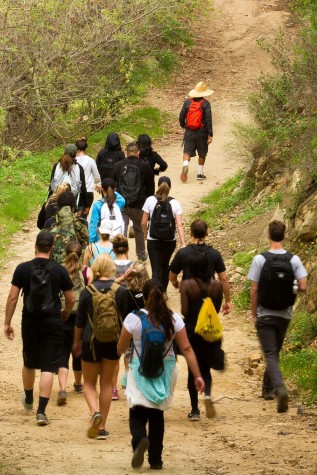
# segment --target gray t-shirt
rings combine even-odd
[[[254,282],[259,283],[261,273],[263,266],[265,262],[265,256],[259,254],[254,257],[250,268],[248,274],[248,278]],[[281,318],[292,319],[292,308],[291,306],[284,310],[278,310],[268,309],[258,304],[257,311],[257,316],[258,318],[269,315],[283,317]],[[293,256],[290,262],[293,268],[294,274],[296,280],[307,277],[307,272],[300,259],[297,255],[293,255]],[[274,254],[285,254],[287,251],[283,249],[276,250],[270,250],[268,251]]]

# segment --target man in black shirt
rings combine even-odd
[[[7,299],[5,315],[4,333],[7,339],[14,340],[14,330],[11,323],[21,289],[23,293],[22,325],[23,363],[22,377],[24,389],[22,396],[22,403],[25,410],[29,413],[33,408],[33,391],[35,379],[36,369],[40,369],[41,373],[39,385],[39,403],[36,416],[37,425],[43,426],[49,423],[45,412],[51,393],[54,375],[57,371],[61,354],[63,333],[62,318],[67,319],[75,302],[75,296],[72,289],[73,284],[66,269],[62,266],[50,260],[50,256],[53,248],[54,239],[51,233],[42,230],[37,237],[35,247],[35,259],[18,265],[13,274],[12,285]],[[61,304],[59,295],[61,291],[65,294],[65,309],[61,312]],[[33,289],[38,285],[37,292]]]
[[[133,142],[127,145],[127,158],[115,164],[112,171],[112,177],[116,183],[116,191],[122,195],[126,202],[125,206],[122,211],[122,215],[125,226],[125,236],[127,236],[127,231],[130,218],[133,223],[133,227],[135,236],[136,252],[138,259],[143,261],[147,259],[147,254],[145,248],[145,240],[143,231],[141,226],[141,222],[143,214],[142,208],[147,197],[154,195],[154,176],[153,172],[145,162],[139,159],[139,148],[137,142]]]
[[[184,248],[179,249],[170,265],[170,269],[169,280],[175,288],[180,288],[180,283],[177,278],[178,274],[183,270],[183,280],[191,278],[192,276],[187,266],[187,263],[189,255],[197,250],[205,254],[206,258],[206,266],[209,266],[210,278],[214,278],[215,273],[217,273],[219,280],[222,284],[225,301],[222,308],[223,314],[228,314],[231,309],[230,289],[225,266],[220,252],[212,247],[205,244],[205,240],[207,236],[208,227],[206,222],[199,219],[197,219],[192,222],[191,227],[192,244],[188,245]]]

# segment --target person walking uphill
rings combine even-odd
[[[277,398],[277,411],[280,413],[288,411],[288,395],[279,366],[279,353],[282,347],[289,323],[292,317],[292,307],[296,297],[293,287],[297,281],[298,292],[306,292],[307,282],[307,273],[299,257],[288,252],[283,247],[286,227],[283,222],[276,220],[270,223],[268,229],[268,237],[270,244],[269,251],[255,256],[252,262],[248,275],[251,282],[251,304],[252,316],[266,360],[266,367],[263,378],[262,395],[265,400],[273,400],[275,394]]]
[[[188,340],[183,320],[180,315],[174,313],[167,307],[163,293],[163,288],[160,283],[154,280],[148,280],[143,287],[143,294],[145,307],[136,313],[129,313],[124,321],[118,345],[118,354],[127,353],[132,339],[133,354],[130,361],[126,391],[126,395],[130,410],[130,415],[129,419],[133,450],[132,467],[137,468],[143,464],[145,452],[148,448],[148,459],[151,469],[156,470],[162,469],[163,463],[162,459],[164,428],[164,411],[170,407],[177,378],[176,361],[173,346],[174,339],[185,358],[194,378],[197,391],[204,391],[204,385],[194,352]],[[156,339],[156,345],[151,346],[151,334]],[[146,431],[146,423],[149,422],[148,437]]]
[[[21,289],[23,293],[22,326],[23,358],[22,378],[24,390],[22,394],[22,404],[26,412],[32,412],[34,400],[33,393],[36,369],[41,369],[39,385],[39,401],[36,416],[38,426],[46,426],[49,422],[45,412],[51,394],[54,375],[58,369],[62,350],[63,332],[63,324],[62,319],[68,318],[75,302],[75,296],[73,290],[73,284],[66,269],[60,265],[50,260],[54,242],[53,236],[49,232],[41,231],[37,236],[35,246],[35,259],[18,265],[13,274],[12,285],[7,299],[5,315],[4,333],[7,339],[12,340],[14,336],[14,330],[11,324]],[[65,308],[61,313],[60,291],[65,295]]]
[[[208,89],[203,82],[199,82],[194,89],[189,92],[189,99],[186,99],[180,112],[179,118],[179,122],[182,128],[185,128],[183,158],[183,166],[181,176],[181,180],[184,184],[187,180],[189,163],[191,158],[195,156],[197,150],[198,158],[197,180],[203,180],[207,178],[203,173],[204,165],[208,149],[208,145],[213,141],[212,115],[210,102],[204,98],[212,95],[214,91]]]
[[[142,214],[143,216],[142,208],[147,197],[154,194],[154,184],[153,173],[149,166],[139,159],[139,148],[137,142],[133,142],[127,145],[127,158],[117,163],[113,169],[112,176],[116,183],[116,188],[119,194],[121,194],[125,200],[125,206],[122,211],[122,215],[125,226],[124,235],[127,236],[129,220],[132,219],[135,238],[136,248],[136,252],[138,259],[143,261],[147,259],[147,254],[145,248],[145,240],[143,231],[141,226]]]

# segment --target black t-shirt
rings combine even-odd
[[[215,272],[218,274],[224,272],[226,269],[220,252],[212,247],[205,244],[192,244],[180,249],[176,254],[173,260],[170,265],[170,271],[178,275],[183,270],[183,280],[191,278],[192,276],[187,268],[186,262],[188,257],[192,251],[192,246],[203,249],[211,269],[211,273],[210,277],[214,279]]]
[[[144,308],[144,304],[143,293],[142,291],[136,291],[128,289],[127,308],[127,314],[131,313],[133,311],[137,311],[143,308]]]
[[[60,318],[61,307],[60,296],[59,297],[60,291],[64,292],[73,289],[73,283],[69,276],[68,271],[62,266],[56,263],[51,272],[52,291],[54,300],[54,311],[52,316],[56,316]],[[24,302],[29,293],[31,269],[31,262],[34,262],[36,266],[45,267],[49,260],[45,258],[36,258],[32,260],[18,265],[14,272],[11,284],[23,290],[23,296]],[[23,306],[22,314],[23,318],[28,317],[35,317],[31,314]]]
[[[88,319],[88,314],[92,321],[93,319],[93,303],[92,296],[87,289],[83,289],[80,295],[79,303],[77,313],[76,326],[80,328],[84,328],[83,339],[84,343],[90,341],[92,334],[92,329]],[[123,320],[127,314],[127,297],[128,291],[124,286],[120,286],[116,293],[116,304],[119,311]],[[97,280],[93,282],[94,286],[100,291],[104,289],[109,289],[114,281],[112,280]]]

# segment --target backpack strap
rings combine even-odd
[[[273,253],[269,251],[266,251],[260,254],[267,260],[274,260],[272,259],[276,256],[281,256],[288,257],[286,258],[290,261],[294,255],[295,254],[289,253],[291,252],[286,251],[286,253],[280,254]]]

